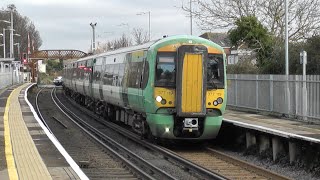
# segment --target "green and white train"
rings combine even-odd
[[[226,71],[225,64],[226,58],[223,48],[212,42],[202,38],[193,36],[183,35],[168,37],[141,45],[120,49],[90,56],[66,64],[64,70],[64,87],[67,95],[69,95],[79,103],[110,120],[122,122],[130,126],[136,131],[142,135],[164,139],[182,139],[203,140],[215,138],[219,131],[226,105]]]

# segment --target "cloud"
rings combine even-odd
[[[119,37],[123,33],[131,32],[133,28],[143,28],[146,32],[148,29],[148,15],[135,15],[139,12],[151,11],[151,33],[153,39],[161,38],[164,35],[188,34],[190,30],[188,18],[182,10],[176,7],[181,5],[181,0],[164,0],[160,1],[140,0],[133,1],[131,0],[31,0],[27,1],[21,0],[4,0],[4,4],[14,3],[21,14],[27,16],[32,20],[39,31],[43,42],[41,49],[77,49],[85,51],[89,49],[92,36],[92,28],[89,26],[90,22],[97,22],[96,31],[98,41],[109,40]],[[199,35],[201,31],[196,27],[194,27],[195,34]],[[129,26],[118,26],[123,23]]]

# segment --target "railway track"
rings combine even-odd
[[[174,152],[178,154],[182,157],[190,161],[200,165],[205,168],[211,171],[216,172],[224,176],[229,179],[251,179],[260,180],[271,179],[284,180],[288,180],[288,178],[272,172],[262,168],[256,166],[246,162],[232,157],[219,151],[213,149],[208,147],[203,148],[205,149],[199,150],[174,150]]]
[[[207,170],[193,163],[189,162],[177,155],[171,153],[159,146],[153,144],[141,139],[141,137],[114,123],[106,121],[106,120],[94,114],[89,110],[84,108],[72,101],[68,101],[76,109],[80,112],[80,111],[87,115],[90,115],[89,120],[91,122],[93,118],[100,123],[98,124],[103,124],[109,130],[106,132],[110,133],[110,129],[119,136],[128,140],[128,142],[124,143],[127,147],[129,143],[133,143],[138,145],[139,149],[143,149],[145,151],[150,152],[151,155],[147,156],[145,159],[153,164],[156,164],[159,168],[164,169],[175,179],[226,179],[226,178],[215,173]],[[63,97],[63,101],[67,101],[67,98]],[[98,132],[102,130],[96,129],[95,131]],[[139,150],[135,152],[139,155]],[[68,112],[72,114],[71,110]],[[76,114],[71,116],[77,116]],[[123,141],[122,139],[117,141]],[[158,179],[164,179],[160,178],[156,177]],[[104,134],[100,132],[99,134]],[[182,172],[184,174],[181,176]],[[169,177],[165,178],[168,179]]]
[[[78,129],[69,121],[71,120],[66,121],[59,109],[54,108],[54,102],[52,101],[52,97],[49,96],[51,89],[42,88],[44,89],[39,90],[36,96],[35,101],[36,108],[41,119],[45,122],[46,126],[50,127],[50,131],[53,132],[56,137],[87,176],[91,179],[142,179],[140,178],[147,179],[151,178],[147,174],[141,173],[135,171],[127,164],[123,165],[119,160],[119,157],[103,148],[95,142],[93,142],[91,138],[83,135],[82,131]]]
[[[167,159],[174,161],[178,164],[183,167],[187,170],[199,174],[203,177],[211,179],[215,178],[222,179],[289,179],[285,177],[267,170],[248,163],[232,157],[216,150],[206,147],[205,149],[188,151],[169,150],[169,149],[159,146],[153,144],[141,139],[141,137],[125,129],[120,126],[110,122],[104,120],[90,111],[71,101],[72,104],[83,111],[89,115],[94,119],[106,125],[107,126],[117,130],[119,134],[123,135],[140,144],[146,147],[155,151],[161,152],[163,156]]]

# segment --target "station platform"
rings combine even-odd
[[[244,128],[262,132],[290,139],[296,139],[320,144],[320,125],[312,124],[305,122],[294,120],[276,118],[271,116],[249,113],[238,111],[231,110],[227,110],[223,116],[223,123],[230,123],[236,126],[242,127]]]
[[[42,179],[81,179],[75,171],[79,170],[71,167],[64,154],[62,154],[45,130],[37,118],[33,108],[27,100],[25,90],[32,84],[23,84],[0,90],[0,180],[15,179]]]

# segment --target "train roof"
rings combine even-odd
[[[89,59],[97,58],[97,57],[110,55],[117,54],[125,52],[129,52],[139,50],[143,50],[147,49],[152,45],[156,43],[160,39],[156,40],[150,41],[141,45],[137,45],[133,46],[120,48],[115,50],[101,53],[85,57],[84,57],[72,62],[77,62]]]
[[[144,50],[148,49],[152,46],[163,43],[167,41],[171,41],[177,39],[191,39],[206,42],[206,43],[214,45],[216,48],[221,49],[223,48],[221,47],[215,43],[206,39],[200,37],[187,35],[177,35],[175,36],[171,36],[164,38],[151,41],[141,45],[137,45],[128,47],[125,47],[111,51],[106,52],[93,55],[81,58],[75,61],[71,62],[72,63],[90,59],[93,59],[98,57],[110,55],[117,54],[125,52],[130,52],[138,50]]]

